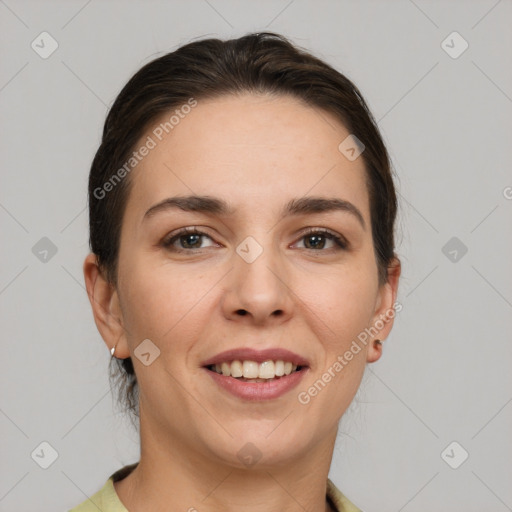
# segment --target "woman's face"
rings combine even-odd
[[[354,397],[367,362],[380,357],[380,348],[362,334],[386,314],[394,303],[397,278],[380,287],[371,231],[369,203],[363,158],[348,159],[337,148],[350,134],[337,120],[292,98],[248,94],[199,102],[166,133],[159,124],[169,120],[170,114],[163,117],[146,133],[137,147],[154,145],[131,172],[132,186],[124,215],[120,243],[117,291],[113,295],[112,310],[124,327],[119,340],[107,333],[109,347],[117,343],[116,357],[132,357],[140,389],[141,434],[150,432],[154,438],[179,440],[181,446],[218,461],[240,466],[252,455],[263,465],[290,461],[335,438],[338,421]],[[217,360],[236,375],[237,360],[255,360],[290,361],[296,357],[302,361],[303,370],[270,382],[234,382],[234,377],[222,376],[204,365]],[[282,364],[256,366],[246,362],[245,371],[282,371]],[[393,321],[379,322],[381,340],[387,336]],[[277,353],[260,353],[266,350],[288,350],[295,355]],[[184,201],[178,207],[174,198],[205,197]],[[257,353],[239,353],[246,348]]]

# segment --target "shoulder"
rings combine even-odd
[[[98,492],[82,503],[68,512],[98,512],[99,509],[103,512],[128,512],[119,499],[115,491],[112,478],[109,478],[105,484]]]
[[[334,508],[338,512],[363,512],[351,502],[348,499],[335,485],[330,479],[327,479],[327,497],[330,501]]]
[[[128,512],[118,497],[114,487],[114,482],[121,479],[125,476],[130,473],[137,464],[133,464],[122,468],[113,474],[99,491],[79,505],[68,512],[98,512],[98,510],[105,512]]]

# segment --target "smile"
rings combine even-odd
[[[276,360],[270,360],[259,363],[248,360],[243,361],[235,360],[233,361],[214,364],[204,367],[208,374],[219,387],[233,395],[244,400],[255,401],[269,400],[278,398],[297,386],[307,372],[308,366],[299,366],[288,361]]]
[[[288,375],[296,371],[300,371],[301,367],[289,361],[277,360],[278,361],[269,360],[259,363],[249,360],[241,361],[235,360],[230,362],[223,362],[219,364],[211,365],[207,368],[211,370],[228,377],[230,376],[248,382],[263,382]]]

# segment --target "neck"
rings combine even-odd
[[[130,475],[115,484],[115,489],[121,501],[130,512],[181,510],[191,512],[237,511],[250,512],[267,512],[271,510],[283,512],[297,512],[306,510],[313,512],[328,512],[332,510],[326,502],[326,483],[336,437],[337,429],[324,438],[322,442],[307,451],[306,456],[271,467],[258,468],[258,464],[252,467],[241,469],[206,456],[205,451],[182,442],[172,441],[178,437],[145,429],[141,416],[141,453],[140,462]]]

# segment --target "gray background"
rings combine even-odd
[[[512,356],[512,221],[511,125],[512,99],[512,3],[508,1],[281,1],[239,2],[226,0],[157,2],[71,1],[55,2],[0,0],[1,67],[0,86],[2,185],[0,192],[0,221],[2,232],[2,263],[0,269],[0,298],[3,346],[2,353],[0,428],[3,442],[0,511],[64,511],[98,490],[112,471],[138,459],[138,435],[113,404],[107,373],[109,353],[95,327],[83,284],[82,263],[88,251],[86,191],[89,166],[98,144],[107,109],[129,77],[147,61],[197,37],[210,36],[228,37],[265,29],[283,33],[347,74],[361,88],[389,146],[399,179],[401,211],[398,229],[398,250],[404,266],[399,298],[403,306],[380,361],[368,368],[358,396],[342,421],[330,477],[362,509],[370,511],[512,511],[512,377],[510,372]],[[45,30],[58,42],[58,49],[45,60],[31,48],[32,40],[49,50],[50,42],[37,37]],[[455,59],[464,42],[449,34],[456,30],[470,47]],[[59,455],[47,470],[39,466],[53,460],[48,442]],[[45,252],[45,237],[52,241],[58,252]]]

